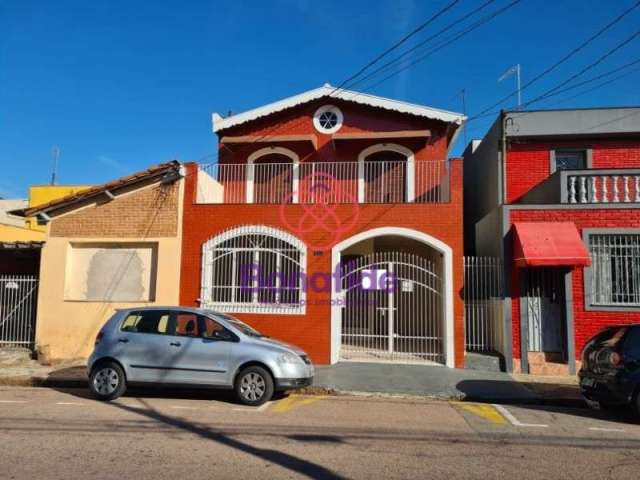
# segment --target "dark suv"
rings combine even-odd
[[[640,416],[640,324],[614,326],[606,328],[596,335],[585,345],[582,355],[582,367],[579,373],[581,390],[588,403],[604,408],[620,406],[633,406]]]

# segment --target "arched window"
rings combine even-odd
[[[304,243],[289,233],[271,227],[250,225],[228,230],[210,239],[203,245],[202,266],[202,282],[201,303],[202,307],[226,312],[285,313],[304,313],[305,309],[304,273],[306,248]]]
[[[293,188],[293,169],[294,165],[290,157],[279,154],[270,154],[261,157],[254,162],[254,197],[253,199],[254,203],[265,203],[270,204],[287,202],[291,203]]]
[[[248,159],[247,203],[259,203],[274,204],[286,202],[291,203],[296,203],[299,177],[298,167],[299,163],[299,156],[294,152],[284,147],[265,147],[251,154]]]
[[[358,159],[359,177],[358,200],[362,203],[401,203],[414,201],[415,193],[415,174],[414,155],[411,150],[403,146],[395,144],[378,144],[367,148],[360,152]]]

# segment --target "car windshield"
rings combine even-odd
[[[253,337],[260,338],[265,336],[250,326],[238,319],[232,316],[226,314],[222,314],[217,312],[209,312],[229,323],[234,327],[244,334],[248,336]]]

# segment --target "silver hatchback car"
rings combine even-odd
[[[301,388],[312,384],[314,368],[305,352],[294,346],[267,338],[248,325],[229,315],[208,310],[184,307],[144,307],[118,310],[107,322],[97,336],[94,350],[88,361],[89,385],[96,397],[103,400],[112,400],[123,394],[128,384],[144,383],[201,386],[234,389],[240,402],[247,405],[257,406],[269,400],[275,391]]]

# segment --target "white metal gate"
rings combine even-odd
[[[467,351],[485,352],[490,351],[502,351],[503,345],[503,263],[501,259],[496,257],[482,257],[466,256],[464,260],[464,281],[465,325],[465,347]]]
[[[0,347],[21,347],[32,348],[34,344],[37,298],[38,278],[31,276],[0,276]]]
[[[444,316],[442,296],[443,284],[440,265],[426,258],[403,252],[381,252],[355,258],[343,264],[341,278],[343,296],[340,358],[344,360],[378,360],[412,362],[430,361],[444,364]]]

